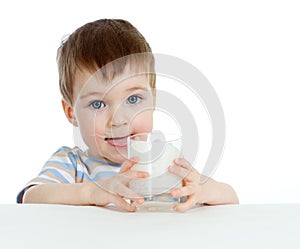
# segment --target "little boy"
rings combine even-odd
[[[109,204],[113,204],[126,211],[136,211],[136,207],[126,201],[125,197],[141,205],[144,199],[129,189],[128,185],[131,179],[145,178],[149,175],[145,172],[132,170],[138,159],[134,158],[126,159],[126,145],[127,137],[134,134],[148,132],[152,130],[153,113],[155,105],[155,84],[154,61],[150,46],[136,28],[126,21],[111,19],[102,19],[87,24],[79,28],[64,41],[58,50],[57,60],[58,64],[60,89],[63,97],[62,102],[63,109],[68,120],[75,126],[79,128],[82,137],[88,149],[84,151],[77,147],[73,148],[62,147],[51,156],[38,176],[29,182],[19,194],[17,198],[17,203],[45,203],[79,205],[90,205],[105,206]],[[184,158],[179,158],[174,161],[174,165],[169,167],[169,172],[183,178],[183,187],[171,190],[171,197],[187,197],[185,202],[176,205],[174,209],[178,211],[184,211],[198,204],[212,205],[238,203],[238,199],[234,190],[227,184],[217,182],[210,178],[203,184],[200,184],[200,175]]]

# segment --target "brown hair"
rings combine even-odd
[[[72,105],[73,99],[73,89],[74,77],[77,70],[87,69],[92,72],[95,72],[103,67],[107,64],[121,58],[125,58],[129,55],[141,53],[147,53],[150,71],[154,72],[154,58],[150,46],[140,32],[131,24],[127,21],[118,19],[101,19],[96,21],[86,24],[79,28],[74,32],[64,41],[62,43],[58,50],[57,57],[59,76],[59,82],[60,90],[64,99]],[[122,73],[128,60],[124,59],[121,68],[120,65],[113,67],[113,75],[109,75],[104,69],[102,72],[103,77],[109,80],[113,77]],[[155,73],[151,73],[149,78],[151,87],[155,89]]]

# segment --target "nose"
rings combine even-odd
[[[120,127],[126,125],[128,125],[128,118],[126,114],[126,112],[124,109],[123,111],[120,105],[118,109],[111,110],[110,118],[109,123],[110,127],[116,127],[114,128]]]

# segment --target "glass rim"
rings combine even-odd
[[[182,140],[182,134],[178,133],[170,132],[166,132],[168,133],[161,133],[167,137],[164,138],[166,138],[165,142],[167,143],[176,141],[181,140]],[[130,139],[134,137],[146,135],[148,136],[149,134],[153,134],[153,132],[142,132],[144,133],[139,133],[128,136],[128,138],[127,138],[130,142]],[[175,138],[168,139],[168,136],[174,136]]]

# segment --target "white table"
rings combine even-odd
[[[78,248],[82,249],[103,248],[114,248],[118,249],[127,248],[153,248],[157,249],[164,248],[259,248],[300,248],[300,204],[262,205],[234,205],[210,207],[206,206],[195,208],[184,213],[158,212],[146,212],[126,213],[107,208],[91,207],[81,207],[57,205],[30,205],[0,205],[0,249],[31,248]]]

